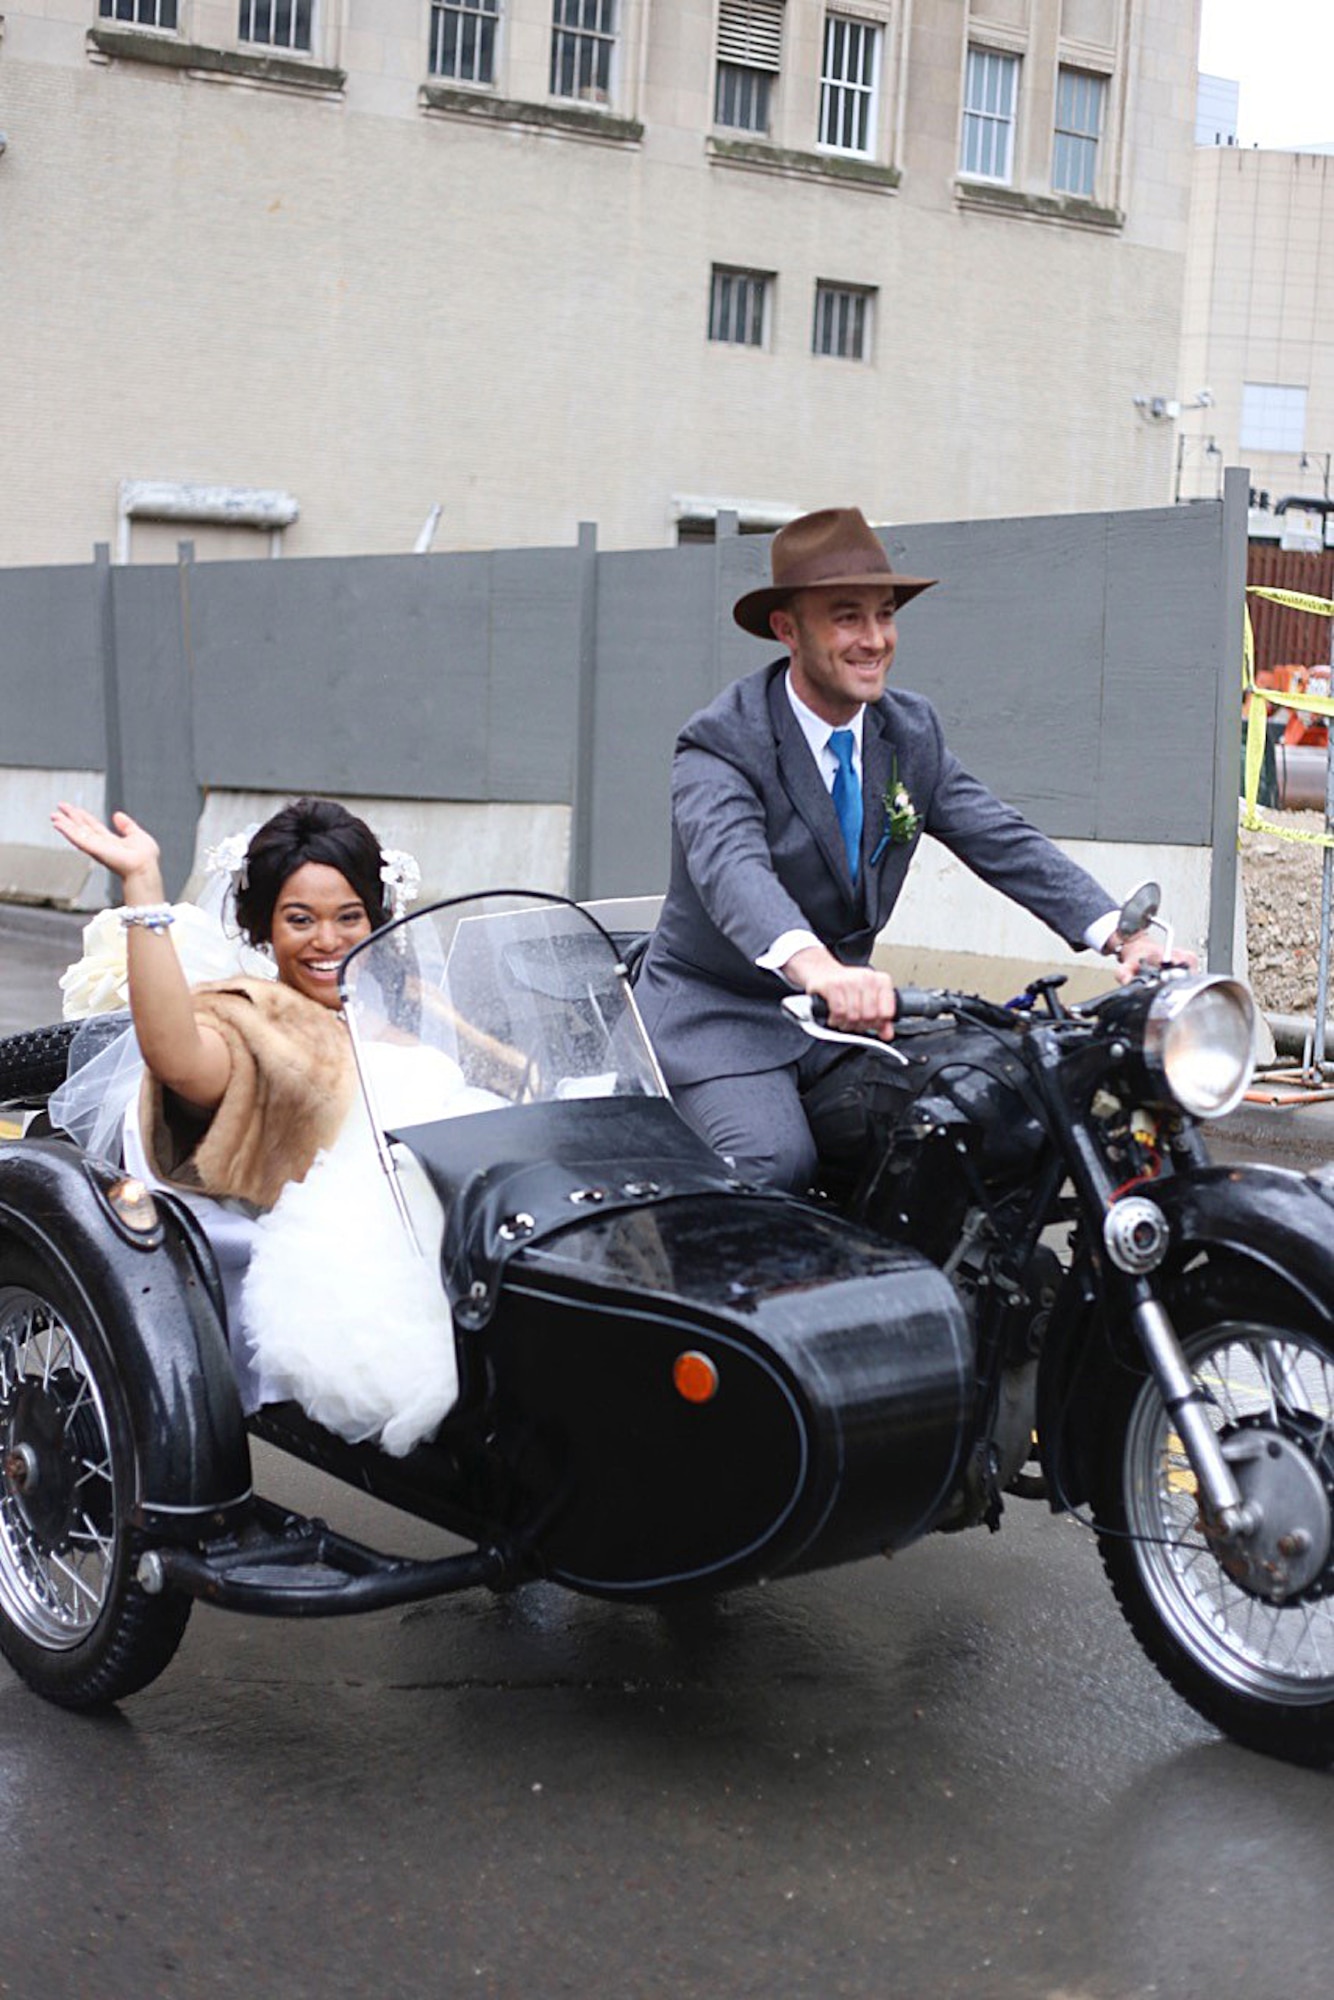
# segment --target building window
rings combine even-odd
[[[429,69],[431,74],[469,83],[488,85],[494,83],[496,30],[499,0],[433,0],[431,11]]]
[[[238,34],[240,41],[293,51],[310,52],[312,45],[311,33],[313,0],[240,0]]]
[[[99,0],[99,15],[101,19],[175,32],[178,24],[177,0]]]
[[[973,47],[968,50],[961,158],[961,172],[995,182],[1008,183],[1011,178],[1019,57]]]
[[[550,87],[552,95],[600,103],[610,102],[611,62],[615,39],[615,0],[553,0]]]
[[[714,266],[712,277],[709,314],[709,340],[715,342],[756,347],[765,346],[771,274],[725,267]]]
[[[1107,90],[1107,77],[1061,66],[1058,76],[1052,179],[1053,191],[1092,198],[1096,189],[1098,147],[1102,130]]]
[[[1239,439],[1239,448],[1286,453],[1300,453],[1304,448],[1307,389],[1303,387],[1248,382],[1243,384]]]
[[[857,361],[868,360],[870,352],[871,309],[874,292],[868,289],[820,283],[816,287],[812,352]]]
[[[828,149],[864,155],[874,151],[879,61],[880,27],[832,13],[826,15],[821,80],[819,144]]]
[[[717,44],[717,69],[714,114],[715,124],[763,134],[769,130],[771,87],[780,68],[784,0],[721,0]]]

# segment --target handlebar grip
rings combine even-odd
[[[935,1019],[948,1009],[944,994],[935,991],[906,986],[896,989],[896,1020],[923,1019]],[[818,1026],[828,1025],[829,1011],[827,1001],[821,995],[809,995],[808,1000],[810,1019]]]

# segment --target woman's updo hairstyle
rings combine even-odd
[[[236,919],[253,945],[270,942],[275,905],[284,884],[298,868],[313,861],[340,871],[365,907],[373,930],[389,921],[390,912],[381,875],[383,859],[379,841],[367,824],[335,801],[304,796],[274,815],[257,830],[248,847],[242,882],[235,891]]]

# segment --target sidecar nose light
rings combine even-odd
[[[1145,1056],[1165,1081],[1173,1098],[1191,1115],[1205,1119],[1225,1115],[1240,1102],[1253,1074],[1256,1022],[1254,1003],[1247,987],[1236,979],[1207,975],[1164,988],[1152,1001],[1145,1025]]]
[[[158,1211],[151,1193],[145,1184],[137,1178],[128,1177],[115,1182],[107,1191],[107,1199],[114,1211],[126,1226],[135,1231],[148,1232],[157,1227]]]
[[[703,1404],[712,1400],[718,1389],[718,1372],[714,1363],[703,1352],[688,1350],[678,1355],[673,1366],[673,1384],[685,1401],[695,1404]]]

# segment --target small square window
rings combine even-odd
[[[1304,448],[1307,391],[1306,387],[1245,382],[1243,388],[1239,435],[1239,448],[1284,453],[1300,453]]]
[[[769,302],[772,274],[715,266],[712,273],[708,335],[709,341],[762,348],[766,342]]]
[[[873,152],[875,146],[880,37],[879,26],[832,13],[826,15],[822,64],[818,143],[828,149],[866,156]]]
[[[837,285],[819,282],[816,288],[812,351],[816,354],[857,361],[867,361],[870,355],[873,289]]]
[[[312,47],[312,22],[313,0],[239,0],[238,38],[243,42],[308,54]]]
[[[1107,77],[1063,66],[1059,68],[1053,154],[1052,185],[1054,191],[1092,198],[1096,191],[1099,142],[1103,127],[1107,86]]]
[[[495,79],[495,50],[499,0],[432,0],[430,27],[429,73],[472,84],[492,85]]]
[[[961,153],[961,172],[978,178],[1007,184],[1011,181],[1019,57],[971,46],[968,51]]]

